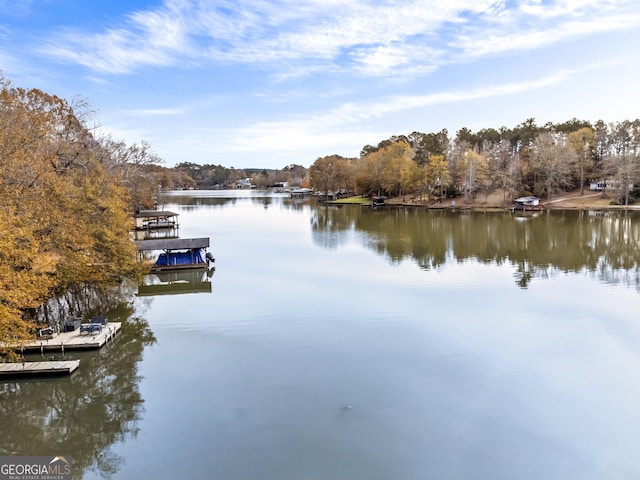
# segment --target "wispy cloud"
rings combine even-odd
[[[634,2],[623,0],[590,0],[522,1],[484,0],[471,3],[466,0],[445,0],[426,3],[420,0],[370,2],[366,0],[234,1],[210,1],[168,0],[159,8],[132,12],[119,24],[97,33],[73,29],[58,31],[45,48],[48,54],[65,61],[78,63],[92,70],[119,74],[128,73],[144,66],[168,66],[189,64],[257,64],[260,68],[277,71],[278,79],[296,78],[330,66],[359,76],[386,76],[429,73],[443,63],[465,61],[470,56],[480,56],[518,49],[536,48],[581,35],[636,26],[640,23],[640,15]]]
[[[349,102],[323,113],[270,122],[257,122],[238,129],[225,130],[224,134],[225,142],[230,151],[240,152],[253,150],[266,151],[295,151],[301,148],[318,147],[329,145],[339,146],[362,137],[362,126],[372,119],[440,104],[451,104],[474,100],[512,95],[555,86],[568,81],[588,71],[612,67],[609,63],[591,65],[581,69],[568,69],[527,81],[482,86],[465,90],[453,90],[421,95],[397,95],[381,98],[374,102]],[[377,132],[368,134],[372,138],[381,138]],[[616,63],[624,61],[620,58]]]
[[[153,109],[145,109],[127,110],[121,113],[125,115],[129,115],[133,117],[142,118],[148,117],[167,116],[176,116],[185,114],[188,110],[185,108],[157,108]]]
[[[460,50],[463,56],[481,57],[509,52],[520,52],[549,46],[565,41],[600,33],[613,32],[640,26],[640,11],[637,4],[624,0],[601,1],[597,0],[560,0],[556,2],[542,2],[533,0],[528,2],[524,2],[517,8],[501,11],[499,15],[484,17],[483,21],[467,23],[460,33],[452,42],[452,46]]]
[[[412,77],[420,74],[425,74],[437,69],[442,56],[440,50],[418,46],[411,50],[407,49],[404,45],[396,45],[392,44],[354,50],[351,54],[354,63],[353,68],[363,76],[389,76],[391,71],[396,76],[407,76]]]

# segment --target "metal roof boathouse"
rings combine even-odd
[[[210,240],[207,236],[202,238],[180,239],[155,239],[134,241],[138,249],[140,258],[143,252],[148,251],[161,250],[164,252],[159,255],[157,260],[151,268],[152,272],[187,269],[207,269],[210,262],[214,261],[213,257],[210,253],[206,253],[206,249],[210,246]]]
[[[135,229],[138,230],[156,229],[169,228],[177,228],[178,224],[177,220],[178,214],[170,211],[148,210],[143,210],[134,215],[135,223]]]

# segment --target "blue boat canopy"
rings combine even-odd
[[[167,266],[192,265],[201,264],[205,265],[207,262],[204,250],[202,249],[191,249],[185,252],[177,252],[171,251],[160,254],[155,264],[156,267]]]

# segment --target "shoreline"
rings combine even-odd
[[[601,192],[596,193],[585,192],[582,196],[579,190],[552,196],[550,200],[541,201],[539,208],[523,210],[526,212],[538,212],[547,210],[600,211],[640,211],[640,203],[627,205],[610,205],[611,199],[603,196]],[[404,200],[400,197],[389,198],[385,203],[376,207],[409,207],[422,208],[430,210],[465,210],[489,212],[506,212],[513,211],[515,204],[505,205],[502,192],[496,192],[485,198],[476,198],[472,203],[466,203],[462,198],[450,199],[442,203],[430,203]],[[350,203],[342,201],[343,202],[326,202],[330,204],[338,205]]]

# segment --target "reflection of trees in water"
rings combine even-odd
[[[526,289],[534,278],[543,279],[549,279],[559,272],[558,270],[552,267],[543,267],[541,266],[537,267],[532,263],[526,260],[522,260],[513,264],[517,268],[513,274],[517,285],[521,288]]]
[[[242,198],[212,197],[175,196],[173,196],[168,199],[169,200],[168,204],[177,203],[183,210],[198,210],[204,207],[222,207],[230,204],[232,205],[242,200]]]
[[[253,203],[255,203],[263,206],[265,209],[272,205],[274,199],[270,197],[263,197],[259,198],[253,199]]]
[[[290,210],[297,211],[302,211],[306,207],[310,205],[315,205],[315,199],[311,198],[296,198],[282,197],[281,201],[282,206]]]
[[[433,214],[425,215],[423,210],[411,209],[392,209],[388,211],[379,209],[366,211],[357,223],[357,228],[367,232],[366,243],[379,253],[387,255],[391,261],[395,263],[407,258],[413,259],[422,267],[427,269],[435,268],[446,263],[448,250],[447,239],[449,235],[449,225],[442,221],[442,212],[433,212]],[[380,224],[381,232],[375,232],[376,223]],[[430,232],[426,236],[425,232]]]
[[[606,283],[613,284],[631,285],[635,286],[636,290],[640,292],[640,269],[637,265],[627,268],[614,268],[612,264],[607,263],[603,260],[596,269],[594,273],[597,279]]]
[[[561,272],[573,272],[586,271],[595,274],[602,281],[640,286],[640,215],[621,212],[608,212],[596,215],[586,211],[550,211],[535,215],[521,216],[506,212],[498,213],[432,211],[414,208],[397,208],[375,209],[356,207],[330,209],[318,207],[313,210],[312,221],[313,238],[318,244],[332,248],[347,240],[346,231],[354,228],[364,233],[364,241],[366,245],[395,263],[405,259],[413,259],[421,268],[436,269],[452,259],[459,261],[474,259],[484,263],[511,264],[515,267],[514,276],[518,285],[525,288],[533,278],[547,278]]]
[[[78,479],[85,470],[91,469],[106,477],[114,476],[123,460],[110,450],[115,443],[137,434],[137,423],[143,411],[143,400],[139,391],[138,363],[141,359],[144,347],[156,341],[146,321],[140,318],[131,318],[123,323],[121,331],[113,342],[98,351],[74,354],[66,357],[81,359],[80,369],[69,378],[26,380],[0,383],[0,423],[2,427],[0,455],[67,455],[73,458],[74,474]]]
[[[326,248],[334,249],[347,242],[349,230],[353,229],[354,219],[354,213],[357,209],[349,207],[343,208],[336,206],[317,206],[311,209],[311,219],[312,237],[315,243]]]
[[[232,196],[225,197],[221,196],[200,196],[192,194],[178,195],[173,195],[167,198],[167,204],[170,205],[178,204],[184,211],[223,207],[249,201],[254,204],[263,206],[267,208],[272,205],[278,204],[292,210],[302,210],[305,206],[316,203],[314,199],[308,197],[299,199],[281,195],[275,195],[267,192],[246,191],[246,195]],[[233,193],[243,193],[234,191]]]
[[[131,314],[130,299],[135,296],[136,283],[130,281],[124,281],[113,287],[102,287],[90,284],[77,285],[72,287],[62,294],[49,300],[38,309],[31,312],[34,318],[40,322],[59,327],[61,330],[65,320],[71,316],[78,316],[88,319],[95,316],[101,316],[108,312],[111,320],[116,321],[127,318]]]

